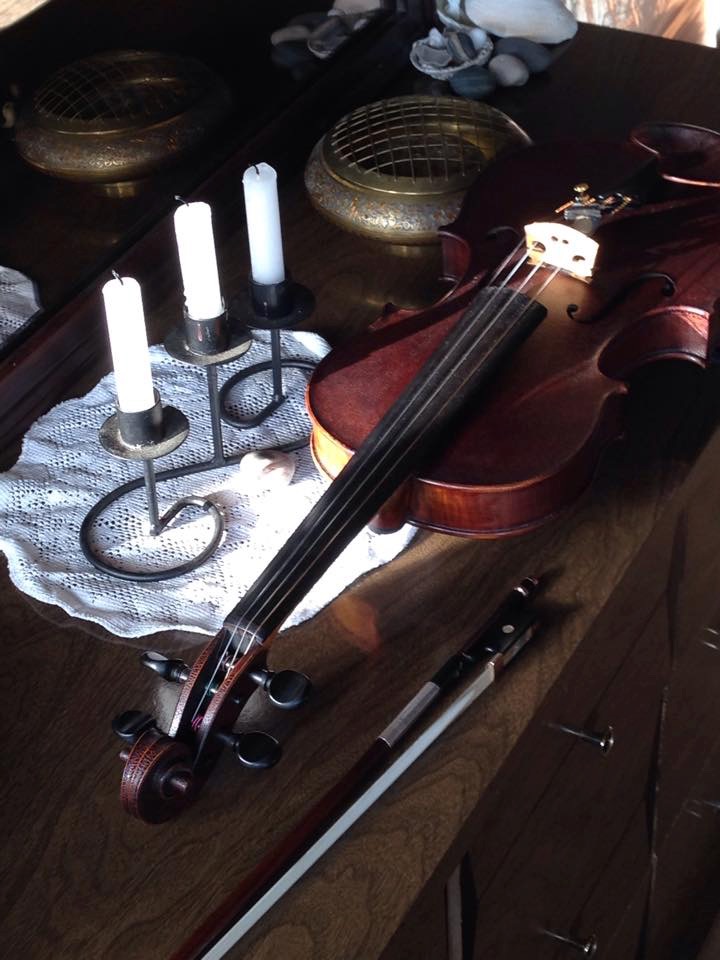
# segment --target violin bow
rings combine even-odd
[[[536,593],[539,581],[534,577],[527,577],[513,588],[464,648],[452,655],[401,710],[342,779],[313,806],[296,828],[263,858],[234,891],[173,956],[170,960],[220,960],[268,911],[465,711],[476,701],[535,634],[539,622],[530,602]],[[397,749],[432,706],[469,675],[472,679],[461,693],[405,749]]]

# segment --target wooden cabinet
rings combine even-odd
[[[530,810],[520,833],[488,887],[479,893],[475,956],[479,960],[488,958],[553,957],[562,955],[562,948],[549,932],[583,941],[599,934],[584,925],[592,920],[606,920],[586,904],[595,897],[602,903],[609,899],[615,909],[633,895],[648,866],[651,840],[646,800],[654,766],[654,751],[662,703],[662,690],[668,664],[667,619],[663,606],[656,609],[598,700],[578,712],[563,702],[562,689],[550,695],[556,721],[578,731],[574,735],[544,722],[533,734],[539,744],[543,739],[568,738],[572,746],[547,786],[529,801]],[[471,851],[473,862],[483,863],[483,827]],[[623,859],[622,878],[613,877],[613,856]],[[514,808],[514,794],[504,798],[509,809]],[[587,650],[584,642],[575,655],[583,659]],[[596,742],[581,739],[581,735],[604,738]],[[612,883],[611,895],[603,888]]]
[[[647,955],[655,960],[683,960],[695,957],[708,931],[720,912],[720,742],[713,751],[703,753],[701,771],[688,788],[669,832],[658,845],[656,874],[649,915]]]
[[[662,519],[563,670],[485,796],[473,820],[467,862],[472,876],[471,897],[464,900],[465,953],[476,960],[556,960],[591,954],[606,960],[693,960],[720,909],[720,639],[720,612],[712,578],[720,551],[720,526],[706,509],[719,444],[715,439],[706,449],[675,506]],[[403,954],[392,950],[382,960],[399,960]]]

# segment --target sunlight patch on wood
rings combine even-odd
[[[18,21],[41,7],[45,6],[50,0],[0,0],[0,29],[4,29],[11,26]]]

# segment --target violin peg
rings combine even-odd
[[[112,727],[113,733],[128,743],[133,743],[146,731],[156,726],[156,720],[149,715],[137,710],[128,710],[116,716],[112,722]]]
[[[278,741],[273,737],[266,733],[258,731],[254,731],[238,735],[234,747],[234,751],[237,757],[243,765],[255,769],[264,769],[274,766],[280,758],[282,749]]]
[[[222,732],[216,734],[219,739],[232,749],[237,757],[244,766],[255,769],[264,769],[274,766],[280,758],[282,749],[278,741],[269,734],[259,731],[252,731],[241,734]]]
[[[307,676],[297,671],[287,670],[276,672],[265,670],[253,671],[250,675],[253,681],[259,686],[266,691],[271,702],[279,708],[289,710],[295,709],[303,705],[309,697],[312,691],[312,683]]]
[[[141,656],[141,664],[156,673],[164,680],[175,683],[184,683],[188,678],[190,671],[189,666],[181,660],[177,659],[170,659],[155,651],[145,651]]]

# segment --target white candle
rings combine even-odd
[[[244,174],[243,182],[252,277],[255,282],[261,284],[274,284],[284,280],[285,276],[276,171],[265,162],[248,167]]]
[[[135,412],[147,410],[154,406],[155,401],[140,285],[135,279],[128,277],[120,278],[116,277],[105,284],[102,289],[115,376],[116,390],[119,409],[124,412]]]
[[[220,316],[224,310],[220,287],[212,223],[212,212],[209,204],[202,202],[183,203],[174,213],[174,222],[187,311],[193,320],[207,320]]]

